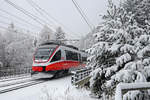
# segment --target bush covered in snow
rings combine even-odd
[[[100,97],[104,94],[106,94],[106,96],[114,95],[114,91],[117,84],[121,82],[129,83],[136,82],[146,82],[150,75],[149,73],[150,69],[150,33],[149,29],[150,27],[148,23],[150,22],[150,18],[142,14],[136,15],[139,12],[146,12],[149,14],[146,10],[150,9],[150,6],[148,6],[150,3],[148,0],[128,0],[124,1],[118,8],[112,1],[113,0],[108,0],[108,8],[107,12],[108,13],[103,16],[103,22],[97,27],[100,27],[99,31],[98,31],[94,34],[96,42],[89,50],[88,48],[88,52],[91,53],[91,57],[88,58],[90,62],[88,66],[92,67],[97,69],[91,73],[90,85],[92,92]],[[144,24],[139,21],[139,16],[141,19],[142,17],[145,22]],[[140,8],[142,4],[145,9],[140,9]],[[133,2],[131,3],[135,6],[131,6],[129,2]],[[134,9],[130,10],[129,9],[133,8]]]
[[[47,87],[43,87],[40,94],[41,94],[40,97],[40,99],[38,100],[96,100],[89,97],[89,92],[83,89],[77,89],[74,87],[65,87],[65,89],[54,88],[48,89]]]

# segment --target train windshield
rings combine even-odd
[[[54,51],[54,48],[40,48],[36,51],[35,56],[35,61],[47,61]]]

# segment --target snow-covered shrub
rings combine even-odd
[[[149,71],[148,69],[150,65],[149,61],[150,61],[149,57],[150,55],[150,36],[150,31],[146,28],[150,28],[148,27],[141,27],[141,26],[135,17],[135,13],[138,13],[136,11],[132,12],[127,10],[122,4],[118,7],[117,6],[113,4],[112,0],[108,0],[109,2],[107,13],[107,14],[103,16],[103,22],[98,26],[101,26],[98,32],[94,33],[95,39],[97,42],[89,49],[88,50],[90,54],[91,52],[91,57],[88,58],[90,62],[88,66],[96,68],[91,74],[92,77],[91,77],[90,81],[91,91],[100,97],[101,97],[103,93],[107,95],[105,96],[114,95],[114,91],[117,84],[121,82],[129,83],[136,82],[146,82],[149,77]],[[140,92],[135,92],[139,94],[140,96]],[[143,0],[144,3],[147,0]],[[135,97],[138,95],[134,95]],[[146,23],[150,22],[150,21],[146,20],[149,21]]]
[[[43,87],[41,92],[40,95],[40,99],[38,100],[85,100],[83,99],[88,100],[93,100],[93,99],[89,97],[89,92],[87,90],[81,89],[77,89],[74,87],[66,87],[65,89],[61,88],[62,89],[57,88],[53,88],[49,89],[47,87]]]
[[[8,66],[13,67],[28,67],[32,65],[32,57],[34,50],[33,50],[34,48],[32,44],[32,39],[23,39],[25,40],[10,43],[5,49],[6,55],[6,57],[5,57],[8,62]]]

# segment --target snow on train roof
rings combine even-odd
[[[55,45],[65,46],[76,50],[80,50],[76,47],[71,45],[67,45],[58,41],[54,42],[46,42],[39,45],[40,46]]]

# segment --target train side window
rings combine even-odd
[[[82,62],[81,55],[82,54],[78,54],[79,56],[79,61]]]
[[[72,54],[72,60],[78,61],[78,53],[74,52]]]
[[[70,59],[71,53],[70,55],[69,51],[65,50],[66,56],[66,60],[70,60]]]
[[[78,54],[75,52],[65,50],[66,56],[66,60],[73,60],[78,61]]]
[[[87,57],[82,57],[82,61],[87,61]]]
[[[53,62],[61,60],[61,51],[59,50],[60,51],[56,52],[51,61],[52,62]]]

